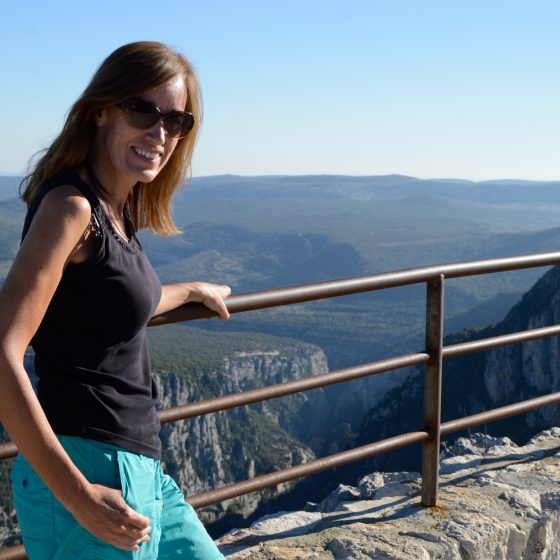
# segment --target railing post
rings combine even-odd
[[[444,274],[427,282],[426,311],[426,351],[430,356],[430,361],[426,364],[424,386],[424,430],[430,434],[430,438],[423,443],[422,475],[422,505],[431,507],[436,505],[438,496],[440,435],[441,413],[443,334],[444,288]]]

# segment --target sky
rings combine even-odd
[[[134,40],[159,40],[183,52],[197,68],[204,99],[204,122],[193,165],[193,176],[225,174],[254,175],[295,175],[318,174],[378,175],[397,173],[424,178],[449,177],[479,180],[505,178],[559,180],[560,116],[560,2],[554,0],[257,0],[76,1],[0,0],[0,102],[2,122],[0,141],[0,174],[23,173],[31,156],[48,145],[59,132],[68,109],[84,89],[98,65],[114,48]]]

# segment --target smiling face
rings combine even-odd
[[[171,137],[166,132],[160,119],[149,129],[138,129],[128,124],[122,110],[115,105],[101,110],[96,118],[97,131],[94,160],[96,171],[103,185],[110,190],[117,188],[131,188],[138,182],[150,182],[155,178],[168,161],[179,140]],[[187,91],[184,81],[180,78],[164,84],[148,93],[141,95],[142,99],[153,103],[164,113],[175,111],[184,111],[187,100]]]

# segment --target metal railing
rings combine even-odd
[[[214,398],[159,411],[160,422],[167,423],[224,410],[415,365],[426,364],[424,384],[424,413],[422,430],[406,433],[278,471],[195,495],[186,500],[194,507],[200,508],[229,499],[416,443],[423,442],[422,475],[422,504],[427,507],[436,506],[438,497],[440,437],[444,435],[560,402],[560,392],[550,394],[446,422],[441,423],[441,394],[443,359],[560,334],[560,325],[556,325],[446,346],[443,345],[444,289],[446,279],[560,264],[560,252],[554,252],[438,265],[339,280],[330,281],[249,293],[233,296],[226,301],[230,314],[422,283],[427,285],[426,310],[426,342],[424,351],[395,357],[300,379]],[[150,327],[214,316],[215,314],[200,304],[190,303],[151,320]],[[18,560],[26,558],[22,546],[0,551],[0,560]],[[12,443],[0,444],[0,460],[15,456],[18,448]]]

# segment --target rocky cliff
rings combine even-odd
[[[341,486],[318,504],[308,504],[305,511],[283,512],[260,519],[247,529],[234,530],[219,540],[222,551],[230,560],[367,560],[558,560],[560,554],[560,428],[552,428],[534,437],[524,447],[519,447],[507,438],[494,438],[481,434],[459,439],[442,453],[438,507],[426,508],[420,505],[421,479],[415,472],[375,473],[364,477],[354,486]]]
[[[166,425],[162,428],[163,458],[166,468],[189,495],[268,472],[306,462],[315,457],[313,451],[298,439],[306,430],[315,409],[321,408],[322,394],[319,390],[308,395],[300,394],[251,406],[208,415]],[[236,351],[224,356],[219,367],[188,372],[167,371],[157,366],[158,360],[154,363],[154,371],[161,389],[161,404],[163,408],[196,401],[208,396],[209,385],[213,396],[227,394],[328,371],[325,355],[319,348],[298,342],[262,337],[260,345],[250,344],[251,350]],[[229,512],[245,517],[255,509],[263,499],[267,500],[294,487],[294,482],[280,487],[238,498],[204,510],[201,515],[205,521],[214,521]],[[252,335],[253,341],[260,338]]]
[[[560,390],[559,337],[553,337],[504,347],[485,352],[445,360],[443,372],[442,415],[443,422]],[[453,334],[446,337],[445,344],[490,337],[560,323],[560,267],[555,267],[544,275],[500,323],[480,330]],[[415,368],[400,386],[390,391],[366,417],[355,443],[360,444],[385,438],[398,433],[422,428],[423,368]],[[507,435],[517,442],[525,441],[538,431],[560,423],[560,406],[554,405],[530,413],[487,425],[483,429],[494,436]],[[393,470],[398,463],[408,468],[416,468],[418,458],[405,451],[391,456],[378,458],[369,466],[377,470]]]
[[[523,344],[498,348],[489,353],[486,357],[483,371],[484,387],[492,402],[504,403],[527,399],[537,395],[560,391],[560,340],[557,336],[527,342]],[[511,332],[519,330],[532,329],[560,323],[560,267],[555,267],[542,277],[536,284],[511,311],[503,322],[495,329],[501,332]],[[559,407],[553,406],[536,410],[526,416],[523,428],[524,433],[533,432],[543,426],[558,423]]]

